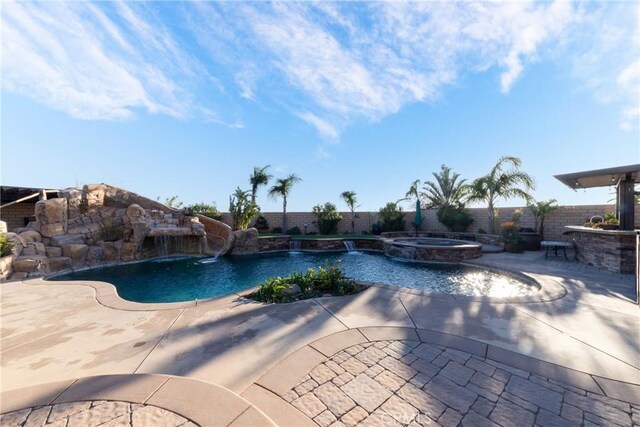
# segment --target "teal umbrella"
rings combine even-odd
[[[416,237],[423,220],[421,212],[421,206],[420,201],[418,198],[416,201],[416,209],[414,222],[416,231]]]

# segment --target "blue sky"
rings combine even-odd
[[[295,186],[289,200],[289,210],[310,210],[313,205],[330,201],[345,209],[338,195],[345,190],[356,191],[362,210],[375,210],[402,197],[414,179],[428,180],[443,162],[470,180],[486,173],[501,155],[517,155],[537,182],[536,200],[555,198],[562,204],[605,203],[613,189],[572,191],[553,178],[554,174],[640,163],[640,12],[638,2],[424,2],[200,2],[90,2],[2,3],[2,185],[65,187],[102,182],[122,187],[152,198],[176,195],[185,203],[215,202],[223,212],[235,187],[249,188],[248,177],[254,166],[271,165],[270,173],[279,178],[294,172],[304,180]],[[262,188],[257,199],[264,211],[281,210],[281,201],[270,201]],[[520,205],[518,199],[500,205]]]

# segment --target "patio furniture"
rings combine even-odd
[[[550,248],[554,250],[554,254],[557,258],[558,254],[558,249],[562,249],[566,260],[569,261],[566,251],[567,248],[572,248],[574,247],[573,243],[568,242],[556,241],[542,241],[540,244],[541,248],[545,248],[545,260],[548,257]]]

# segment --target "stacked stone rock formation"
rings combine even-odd
[[[145,259],[173,253],[200,254],[231,250],[233,235],[229,227],[221,223],[207,227],[216,233],[215,239],[207,237],[205,226],[197,217],[189,216],[131,192],[103,184],[85,186],[81,189],[67,189],[60,191],[57,199],[43,200],[36,203],[35,213],[36,221],[27,227],[6,235],[16,243],[11,256],[13,271],[5,271],[5,275],[12,274],[13,279],[42,276],[50,273],[73,268],[89,267]],[[158,240],[172,243],[164,246],[170,253],[159,253],[155,246]],[[218,242],[218,247],[211,247],[211,241]]]

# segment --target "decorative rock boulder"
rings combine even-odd
[[[52,272],[56,272],[64,270],[71,269],[73,265],[73,260],[69,257],[49,257],[49,267]]]
[[[68,204],[68,219],[74,219],[80,216],[81,212],[82,196],[82,191],[77,188],[68,188],[58,192],[58,197],[66,199]]]
[[[41,242],[42,240],[42,236],[38,231],[34,230],[28,230],[20,233],[19,236],[24,246],[26,243],[35,242]]]
[[[46,246],[45,249],[45,255],[51,258],[54,257],[61,257],[62,255],[62,248],[60,247],[50,246]]]
[[[32,255],[28,256],[20,256],[15,259],[13,263],[13,268],[14,272],[19,273],[35,273],[44,275],[50,273],[49,264],[49,260],[46,256],[38,255]]]
[[[80,208],[82,213],[91,213],[101,208],[104,204],[105,193],[107,189],[107,186],[103,184],[99,184],[95,185],[84,185],[82,192],[81,204]]]
[[[88,250],[88,246],[84,244],[69,244],[62,247],[63,256],[71,258],[74,266],[83,266],[85,261]]]
[[[149,228],[146,222],[145,213],[144,209],[140,206],[136,204],[131,204],[127,209],[127,216],[129,219],[131,227],[133,231],[133,243],[138,247],[142,244],[147,234]]]
[[[58,199],[42,200],[37,202],[35,208],[36,221],[40,224],[40,233],[46,237],[51,237],[66,234],[68,226],[67,200],[63,198],[56,198]]]
[[[234,231],[235,243],[233,249],[233,254],[238,254],[257,253],[259,250],[259,246],[258,231],[254,228],[250,228],[246,230],[240,230]]]
[[[117,240],[119,241],[103,242],[99,242],[100,247],[102,248],[103,252],[104,261],[111,262],[116,262],[120,260],[123,243],[123,240]]]

